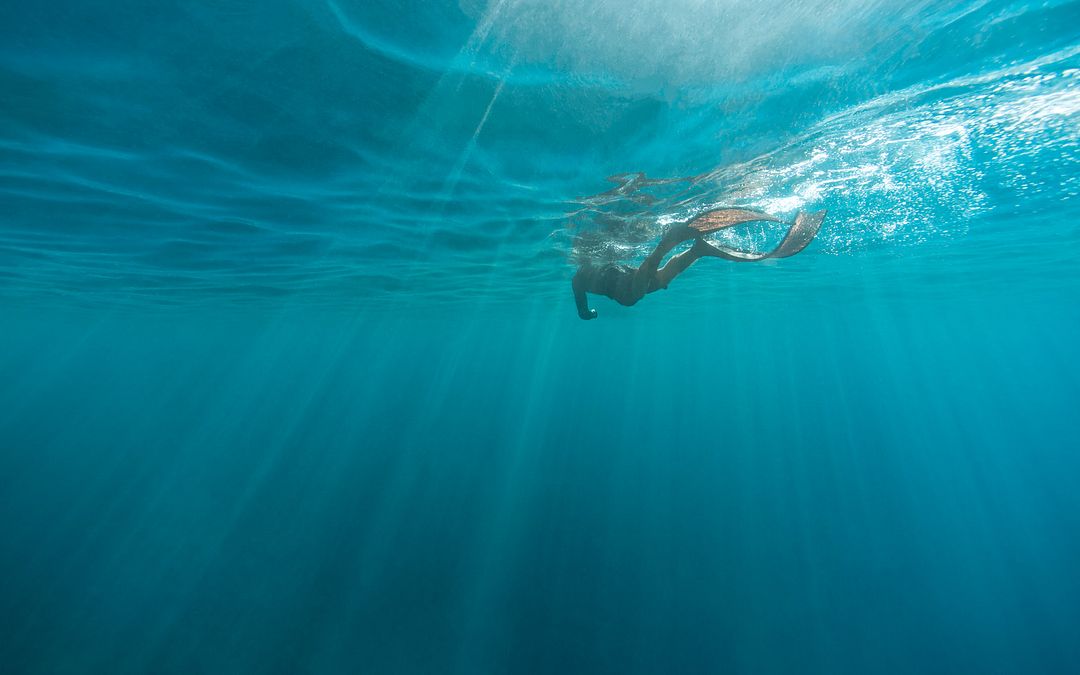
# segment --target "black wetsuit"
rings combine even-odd
[[[579,316],[583,319],[595,318],[596,312],[588,308],[586,293],[591,293],[606,296],[625,306],[632,306],[646,294],[635,291],[634,284],[635,277],[639,274],[639,268],[619,263],[608,263],[598,266],[587,262],[579,268],[573,279],[572,284]],[[648,292],[655,289],[649,284]]]

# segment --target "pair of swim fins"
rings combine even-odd
[[[817,234],[823,222],[827,212],[823,210],[814,212],[799,212],[784,238],[776,248],[766,253],[742,251],[709,242],[710,255],[734,261],[759,261],[764,259],[789,257],[803,250]],[[721,208],[698,215],[686,225],[702,235],[744,223],[758,221],[781,222],[778,218],[764,213],[748,209],[732,208]]]

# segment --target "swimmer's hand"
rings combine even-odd
[[[597,318],[597,311],[589,308],[586,290],[588,273],[585,268],[581,268],[575,275],[572,280],[572,285],[576,306],[579,316],[582,320],[589,320]]]

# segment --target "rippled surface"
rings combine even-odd
[[[752,206],[789,217],[797,208],[829,208],[829,220],[804,259],[939,255],[976,277],[997,275],[1009,257],[1046,274],[1077,241],[1080,106],[1080,11],[1076,3],[656,3],[507,2],[434,5],[329,0],[321,3],[180,3],[145,12],[121,2],[104,9],[65,3],[1,9],[0,80],[7,100],[0,113],[0,248],[4,297],[34,302],[52,298],[88,304],[152,305],[290,301],[347,306],[453,299],[506,300],[538,295],[563,302],[574,228],[597,227],[597,215],[629,219],[638,235],[620,243],[631,258],[670,220],[716,205]],[[639,174],[672,181],[645,191],[622,190],[599,199],[607,176]],[[750,243],[773,233],[752,229],[730,233]],[[690,291],[709,282],[699,274],[679,282]],[[1076,285],[1075,265],[1054,275]]]

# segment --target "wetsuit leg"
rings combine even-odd
[[[671,258],[656,274],[657,288],[666,288],[674,278],[684,271],[694,262],[704,255],[707,255],[701,245],[706,243],[699,239],[690,249],[676,255]]]
[[[646,294],[657,279],[657,270],[665,255],[681,243],[701,235],[698,231],[686,225],[679,225],[673,227],[666,232],[653,252],[649,254],[635,273],[631,292],[635,298],[635,302]]]

